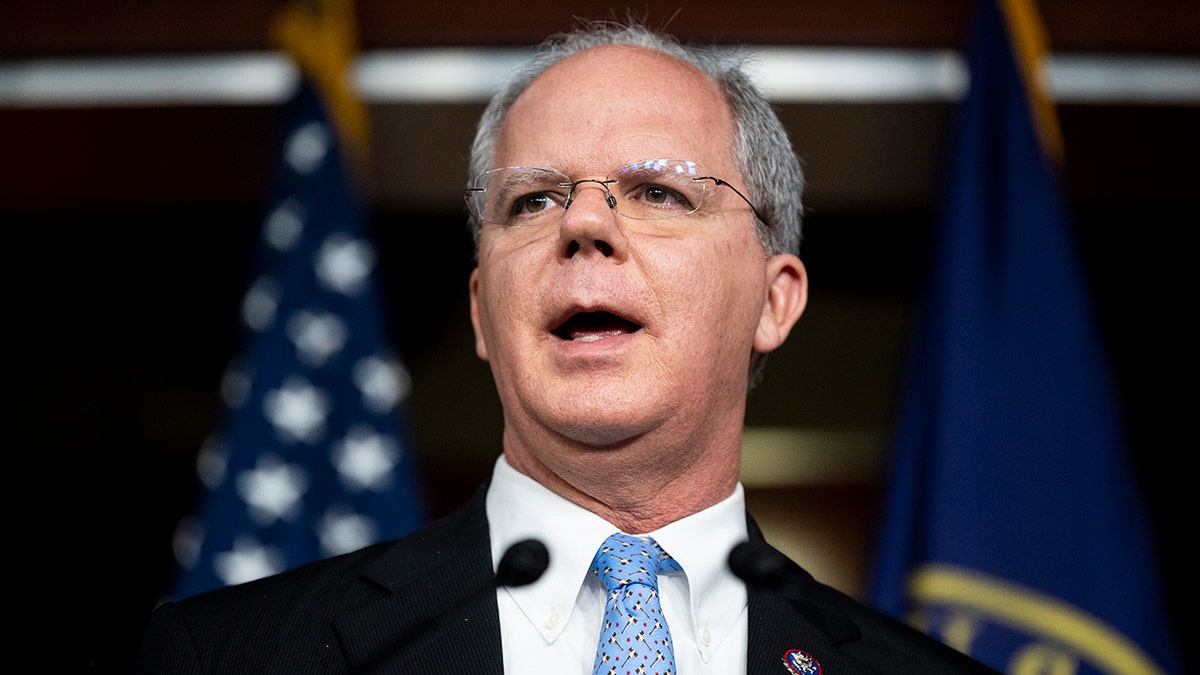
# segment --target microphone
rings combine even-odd
[[[793,562],[765,542],[755,542],[747,541],[737,544],[729,553],[728,564],[731,571],[750,587],[761,588],[778,592],[791,579]]]
[[[541,577],[549,565],[549,554],[545,544],[535,539],[526,539],[514,543],[504,552],[498,564],[494,578],[474,591],[461,602],[425,620],[393,643],[356,668],[354,672],[373,672],[385,659],[389,660],[398,657],[444,629],[447,625],[471,611],[476,605],[495,593],[497,589],[504,587],[514,588],[531,584]]]
[[[536,539],[526,539],[515,543],[506,550],[499,562],[494,584],[495,588],[506,587],[518,587],[530,584],[540,578],[549,565],[549,555],[546,546]]]
[[[814,596],[824,593],[824,588],[814,580],[812,576],[788,557],[765,542],[746,541],[735,546],[729,553],[728,566],[749,588],[762,590],[786,601],[798,612],[828,636],[854,636],[861,633],[853,622],[844,616],[821,609]]]

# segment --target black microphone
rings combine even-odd
[[[549,566],[549,555],[546,546],[536,539],[526,539],[515,543],[506,550],[499,562],[494,584],[495,588],[506,587],[518,587],[528,585],[539,579]]]
[[[792,578],[794,563],[780,552],[764,542],[755,542],[747,541],[737,544],[729,553],[728,564],[731,571],[749,586],[779,592]]]
[[[355,668],[354,672],[375,672],[382,662],[394,658],[418,645],[424,640],[440,631],[452,621],[463,616],[477,604],[495,593],[497,589],[504,587],[514,588],[531,584],[541,577],[549,565],[549,554],[545,544],[535,539],[525,539],[512,544],[503,554],[497,566],[497,572],[492,580],[474,591],[461,602],[422,622],[388,647],[376,654],[367,662]]]
[[[765,542],[746,541],[735,546],[729,553],[728,566],[749,588],[762,590],[785,600],[798,612],[829,636],[854,636],[859,634],[859,630],[852,621],[841,615],[822,610],[815,601],[814,594],[823,594],[825,590],[810,574],[784,554]]]

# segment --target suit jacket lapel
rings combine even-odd
[[[788,582],[777,589],[748,588],[748,603],[747,674],[752,675],[787,675],[805,671],[789,669],[785,662],[790,651],[797,650],[820,664],[820,672],[842,675],[877,675],[875,670],[845,653],[839,646],[861,638],[859,629],[851,619],[831,604],[820,601],[822,588],[809,574],[793,562],[788,561]],[[750,541],[765,544],[765,539],[752,517],[747,514]]]
[[[483,486],[464,507],[409,538],[394,545],[363,571],[364,582],[379,587],[380,598],[334,620],[353,673],[409,673],[421,675],[437,675],[466,672],[501,675],[503,666],[497,605],[493,587],[488,583],[493,574]]]

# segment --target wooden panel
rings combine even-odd
[[[280,0],[124,0],[120,3],[98,3],[91,0],[55,0],[44,2],[10,3],[0,14],[0,58],[61,55],[267,49],[267,28],[272,11],[283,4]],[[854,0],[791,2],[748,0],[740,2],[653,0],[630,4],[650,25],[663,26],[687,39],[774,44],[934,47],[959,45],[970,4],[961,0],[922,0],[900,3],[889,0]],[[398,2],[391,0],[358,1],[363,48],[451,45],[525,45],[572,25],[576,17],[609,18],[603,5],[545,0],[527,0],[519,4],[461,0]],[[1053,47],[1063,50],[1129,52],[1200,53],[1200,4],[1191,0],[1164,0],[1152,3],[1129,0],[1059,0],[1041,3]]]
[[[258,201],[264,191],[270,140],[277,131],[276,110],[265,108],[212,106],[202,107],[62,109],[0,109],[0,144],[8,160],[0,167],[0,209],[18,210],[80,206],[95,208],[137,203],[144,205],[184,202]]]

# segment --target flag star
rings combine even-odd
[[[336,555],[356,550],[376,541],[379,535],[377,526],[373,519],[351,511],[343,506],[333,506],[326,512],[316,526],[318,538],[324,555]]]
[[[274,319],[281,295],[281,288],[277,280],[264,275],[254,282],[243,298],[241,309],[243,321],[252,329],[260,332],[266,329]]]
[[[400,456],[398,445],[392,437],[381,435],[364,426],[357,426],[331,449],[331,459],[339,474],[343,483],[350,489],[359,491],[368,489],[383,491],[391,487],[392,471]]]
[[[287,332],[289,338],[296,347],[299,359],[310,366],[322,366],[334,354],[343,349],[346,343],[348,332],[344,321],[334,314],[309,311],[299,311],[288,321]]]
[[[271,247],[279,251],[286,251],[291,249],[299,240],[304,228],[304,214],[302,208],[292,199],[287,199],[278,205],[268,216],[264,223],[263,234],[265,240]]]
[[[216,574],[227,586],[250,581],[282,571],[285,566],[284,556],[275,548],[264,546],[249,537],[239,537],[231,550],[214,555],[213,566]]]
[[[406,398],[411,388],[411,375],[398,360],[371,356],[360,360],[355,364],[352,373],[353,380],[362,393],[364,405],[370,410],[377,413],[384,413],[390,411]]]
[[[259,458],[254,469],[242,472],[237,477],[237,491],[249,508],[251,517],[262,527],[280,519],[291,521],[300,513],[301,499],[308,487],[308,475],[301,465],[284,463],[278,456],[271,454]]]
[[[303,377],[293,376],[286,379],[280,388],[270,391],[264,396],[263,409],[269,421],[274,425],[277,432],[284,440],[314,443],[323,435],[325,420],[330,408],[328,397],[320,390],[310,385]]]
[[[349,296],[357,295],[366,285],[371,271],[375,263],[375,252],[373,246],[365,240],[352,239],[344,235],[334,234],[327,238],[322,244],[317,254],[316,273],[323,284],[333,290]]]
[[[330,133],[325,124],[317,121],[311,121],[298,128],[289,135],[284,148],[285,160],[291,169],[300,174],[310,174],[321,164],[330,149],[331,141]]]

